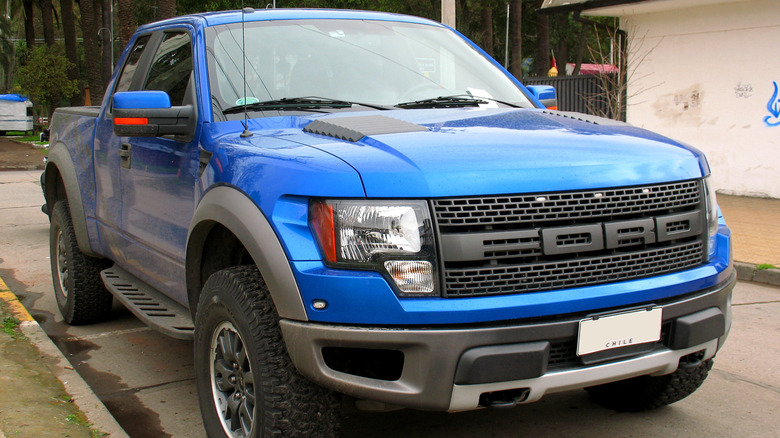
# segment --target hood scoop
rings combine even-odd
[[[557,111],[549,110],[543,110],[542,113],[545,114],[562,117],[594,124],[596,125],[611,126],[629,126],[628,123],[606,118],[592,115],[574,112]]]
[[[397,119],[384,116],[373,115],[371,116],[341,117],[336,118],[318,119],[309,124],[304,128],[304,132],[328,136],[352,142],[356,142],[367,136],[387,134],[428,131],[428,128],[423,126]]]

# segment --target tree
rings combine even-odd
[[[134,0],[118,0],[119,35],[120,39],[120,46],[125,47],[132,36],[137,26],[135,14],[135,5]]]
[[[102,69],[93,67],[102,65],[100,48],[98,47],[97,36],[97,29],[101,28],[102,18],[102,4],[101,0],[81,0],[80,5],[82,22],[81,25],[83,37],[85,64],[92,67],[86,69],[88,82],[92,104],[100,104],[104,91],[105,86]]]
[[[46,114],[50,117],[54,110],[53,101],[60,97],[70,97],[78,92],[78,82],[68,78],[68,71],[71,66],[69,61],[57,48],[46,46],[37,46],[31,51],[26,64],[17,70],[17,79],[22,92],[29,95],[34,102],[46,109]]]
[[[522,0],[512,0],[510,7],[510,19],[511,61],[509,65],[509,70],[516,78],[521,79],[523,75],[522,66],[523,61],[522,54]]]
[[[27,49],[32,49],[35,44],[34,12],[33,4],[33,0],[23,0],[23,4],[25,29],[25,38],[27,45]]]
[[[53,19],[54,9],[52,4],[52,0],[38,0],[38,5],[41,12],[45,43],[51,47],[54,45],[55,38],[54,33],[54,17]]]
[[[177,5],[176,4],[176,0],[157,0],[157,20],[161,20],[169,18],[176,16]]]
[[[75,19],[73,7],[73,0],[60,0],[61,12],[66,55],[71,64],[68,74],[69,79],[80,82],[80,78],[78,66],[78,54],[77,47]],[[74,97],[71,101],[71,105],[78,106],[83,105],[83,97],[80,91]],[[82,88],[79,85],[79,90]]]

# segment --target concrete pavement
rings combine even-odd
[[[24,330],[37,331],[38,335],[27,335],[49,358],[46,363],[58,363],[50,373],[61,381],[95,428],[115,436],[126,436],[112,416],[103,417],[98,412],[108,413],[99,399],[87,399],[95,391],[103,400],[112,405],[112,412],[118,419],[127,403],[116,395],[137,391],[143,403],[158,413],[161,406],[178,404],[171,417],[159,418],[160,430],[169,436],[185,436],[184,429],[196,437],[197,409],[193,410],[190,376],[191,359],[185,358],[172,373],[179,376],[176,382],[160,374],[159,381],[148,382],[148,375],[158,371],[169,361],[165,356],[171,348],[178,349],[177,357],[187,357],[189,345],[180,341],[167,345],[165,340],[128,317],[132,327],[117,331],[119,326],[109,322],[94,330],[114,333],[119,342],[98,346],[91,356],[111,357],[116,362],[127,361],[121,355],[130,350],[141,352],[131,374],[116,371],[117,382],[110,383],[124,388],[107,390],[96,387],[107,376],[95,374],[89,380],[94,387],[74,388],[69,372],[89,370],[93,366],[82,362],[90,357],[79,350],[65,348],[70,362],[57,349],[33,319],[21,325]],[[762,329],[772,333],[778,329],[775,322],[780,294],[778,289],[740,285],[740,291],[749,288],[751,293],[735,293],[735,319],[754,318],[760,323],[755,327],[743,327],[732,332],[732,339],[725,347],[711,379],[721,383],[706,387],[686,401],[676,404],[675,410],[651,414],[646,421],[660,420],[655,432],[664,433],[667,424],[682,426],[684,430],[705,433],[720,430],[712,425],[725,420],[717,416],[701,417],[693,402],[700,405],[709,392],[725,401],[713,407],[708,398],[707,405],[716,410],[729,408],[730,391],[748,391],[757,386],[770,390],[760,392],[751,406],[755,415],[763,415],[763,411],[778,406],[780,377],[766,370],[778,369],[771,359],[755,359],[761,353],[751,341]],[[462,414],[457,416],[406,411],[392,414],[354,414],[345,419],[344,437],[377,435],[380,430],[388,436],[468,436],[483,422],[502,425],[514,433],[496,432],[494,436],[516,436],[519,425],[529,434],[545,432],[566,436],[577,436],[576,432],[566,433],[566,426],[557,424],[556,415],[563,415],[565,421],[593,423],[597,419],[615,421],[614,415],[590,406],[583,406],[583,394],[553,395],[541,403],[514,410],[509,419],[498,411]],[[0,238],[0,271],[15,278],[13,283],[27,298],[24,304],[39,307],[38,293],[49,294],[51,286],[46,266],[21,274],[17,268],[26,264],[41,264],[25,254],[48,255],[44,218],[35,208],[41,201],[30,194],[40,196],[36,172],[0,172],[0,217],[0,223],[11,222],[0,229],[7,239]],[[771,225],[780,226],[780,201],[720,196],[721,208],[734,233],[736,259],[745,258],[745,266],[752,269],[759,264],[779,265],[780,232],[771,232]],[[77,347],[86,340],[97,343],[107,338],[81,328],[54,336],[61,346]],[[50,321],[42,320],[50,335],[55,317],[37,309],[35,318],[48,317]],[[632,417],[622,415],[609,427],[632,426]],[[609,431],[596,424],[590,424],[579,436]],[[581,406],[580,411],[560,412],[560,403]],[[760,432],[752,435],[760,436],[762,421],[748,429],[735,428],[725,429]],[[30,223],[27,214],[35,214],[36,225],[28,233],[22,229]],[[20,246],[21,256],[9,257],[11,244]],[[153,392],[170,391],[155,402],[151,400]],[[761,272],[771,274],[777,269],[766,269],[750,274],[752,278]],[[769,339],[776,344],[767,345],[768,351],[777,351],[776,340]],[[112,363],[104,367],[113,372],[120,364]],[[765,252],[750,252],[753,246],[764,248]],[[0,429],[8,436],[13,436],[0,422]],[[641,432],[635,436],[651,436],[652,432]],[[175,429],[177,422],[183,429]]]

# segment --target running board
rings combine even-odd
[[[194,325],[188,310],[183,306],[154,289],[116,265],[101,272],[101,276],[107,289],[134,314],[150,327],[166,335],[179,339],[192,340],[194,333]]]

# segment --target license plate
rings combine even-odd
[[[581,356],[601,351],[660,340],[662,317],[662,308],[654,308],[650,310],[643,310],[631,312],[581,320],[579,324],[579,331],[577,351],[577,355]]]

